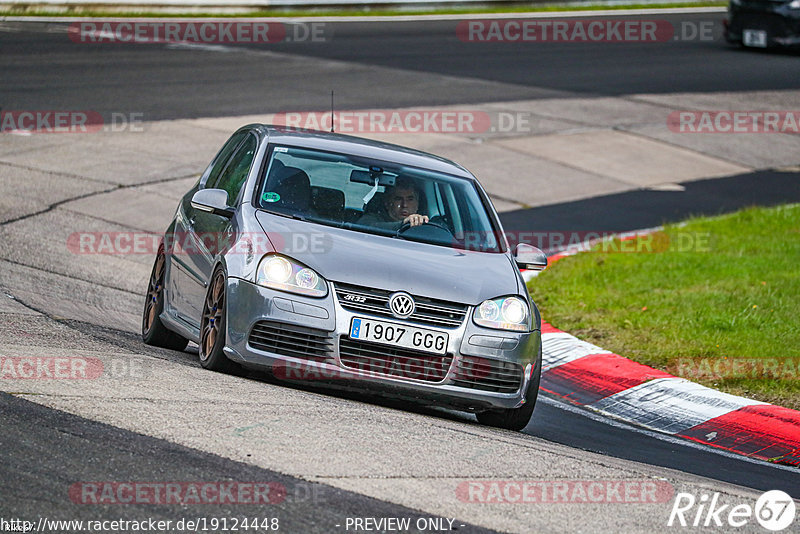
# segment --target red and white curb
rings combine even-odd
[[[547,324],[542,323],[543,357],[541,389],[554,396],[612,418],[649,429],[751,457],[800,467],[800,411],[790,409],[724,393],[643,365],[580,340]]]
[[[800,466],[800,411],[790,409],[721,392],[633,361],[586,342],[542,322],[543,357],[541,389],[553,396],[611,418],[641,427],[750,457],[786,465]],[[570,251],[549,260],[577,253]]]

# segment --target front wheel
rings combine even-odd
[[[528,387],[525,404],[518,408],[508,409],[489,410],[477,413],[476,416],[479,422],[484,425],[518,431],[524,429],[528,424],[532,416],[538,396],[539,388],[541,377],[541,369],[542,359],[540,350],[536,363],[535,374]]]
[[[142,326],[142,338],[145,344],[181,351],[189,344],[187,339],[167,329],[160,318],[164,304],[164,283],[166,267],[166,259],[163,249],[160,249],[155,260],[150,279],[143,313]]]
[[[238,370],[238,365],[227,358],[223,350],[225,345],[226,331],[226,277],[223,268],[218,268],[212,277],[203,307],[201,323],[201,331],[199,352],[201,367],[214,371],[229,373]]]

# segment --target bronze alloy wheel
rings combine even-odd
[[[201,323],[199,355],[201,365],[207,369],[223,372],[233,372],[237,370],[238,365],[228,359],[223,350],[225,345],[226,335],[226,319],[225,315],[226,307],[226,276],[223,269],[218,268],[213,275],[206,297],[203,308]]]
[[[155,260],[148,285],[142,320],[142,339],[146,344],[176,350],[182,350],[186,348],[189,340],[169,330],[162,322],[160,316],[163,311],[164,303],[164,283],[166,267],[166,259],[163,249],[160,249]]]
[[[206,360],[213,352],[219,338],[224,336],[224,332],[220,332],[220,327],[224,325],[224,317],[225,277],[223,272],[220,269],[215,275],[212,283],[206,297],[202,318],[201,335],[201,350],[200,355],[201,359]]]
[[[163,290],[163,282],[165,267],[165,259],[163,254],[159,254],[156,259],[151,275],[148,287],[147,296],[143,318],[143,333],[147,333],[152,329],[153,323],[157,315],[157,306]]]

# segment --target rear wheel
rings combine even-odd
[[[181,351],[186,348],[189,340],[166,328],[160,318],[164,304],[164,281],[166,266],[166,259],[163,249],[160,249],[155,260],[148,286],[148,290],[144,307],[142,323],[142,338],[145,344]]]
[[[518,431],[524,429],[528,424],[532,416],[538,396],[539,388],[541,377],[541,370],[542,358],[540,349],[534,372],[535,375],[529,384],[525,404],[518,408],[508,409],[491,410],[480,412],[476,414],[478,421],[482,424],[495,427]]]
[[[218,268],[212,277],[203,307],[201,323],[201,329],[199,353],[201,365],[207,369],[220,372],[233,372],[239,370],[239,366],[227,358],[223,350],[225,345],[226,331],[226,276],[222,268]]]

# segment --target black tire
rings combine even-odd
[[[187,339],[174,332],[170,331],[163,323],[160,318],[164,304],[164,279],[166,267],[166,260],[163,249],[159,249],[151,274],[143,312],[142,325],[142,338],[145,344],[180,351],[184,350],[189,343]]]
[[[212,276],[204,303],[201,322],[199,352],[201,367],[214,371],[226,373],[237,373],[241,369],[239,365],[227,358],[223,351],[226,338],[226,276],[223,268],[217,268]]]
[[[541,377],[541,371],[542,357],[540,348],[536,364],[535,375],[529,385],[525,404],[519,408],[492,410],[477,413],[476,415],[479,422],[484,425],[518,431],[524,429],[528,424],[532,416],[538,396]]]

